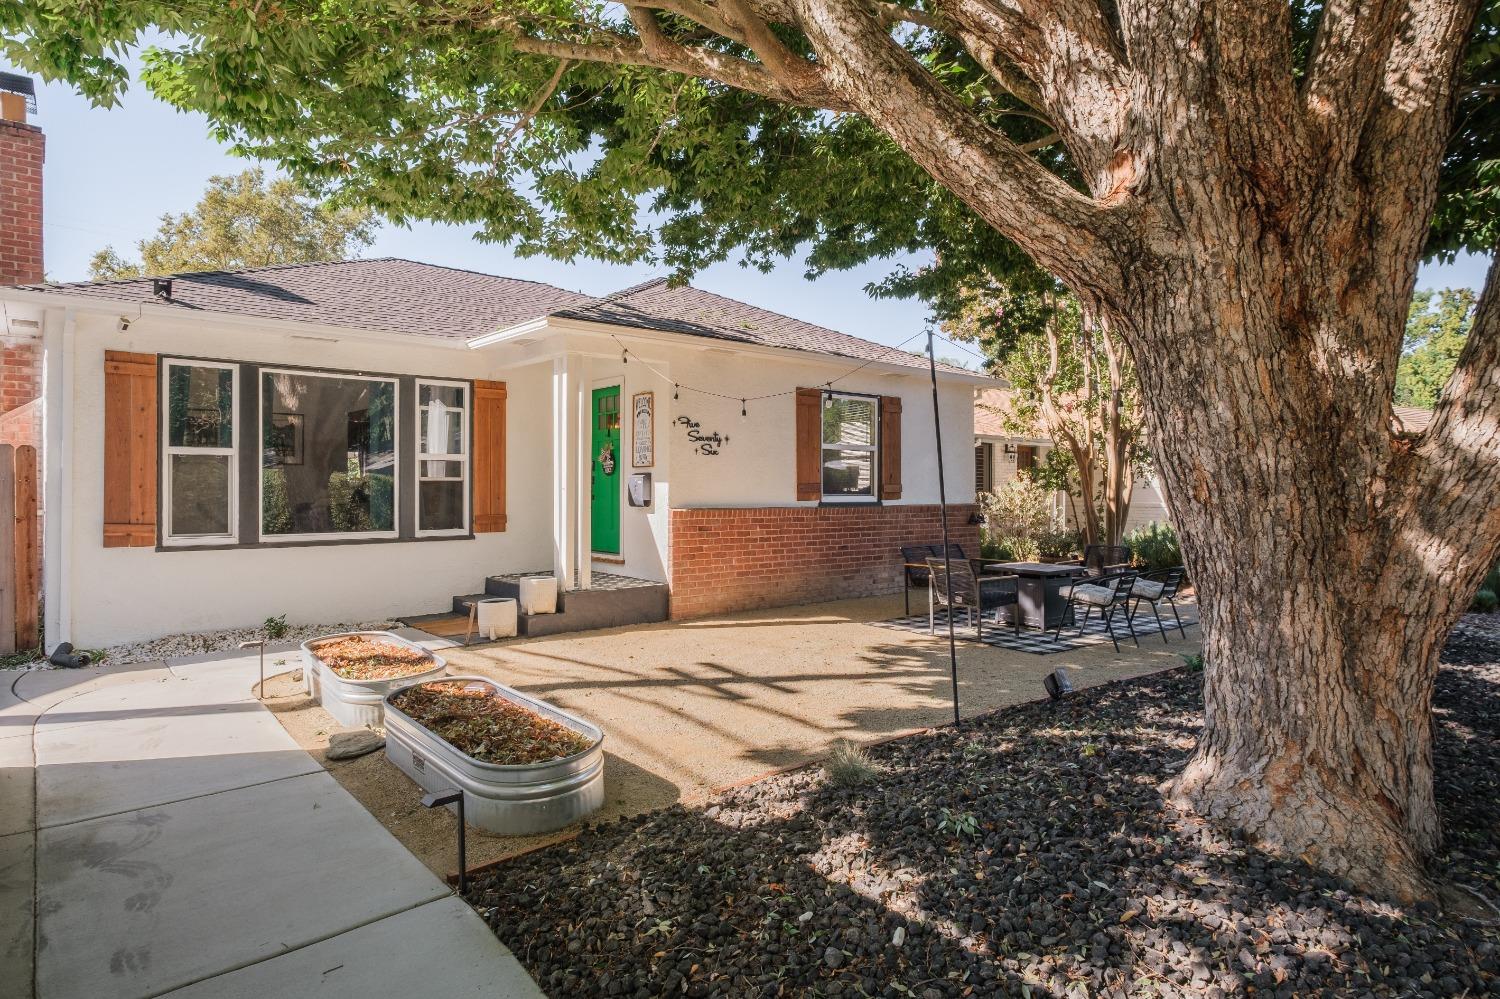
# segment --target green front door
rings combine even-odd
[[[615,386],[592,390],[591,477],[591,495],[592,551],[617,555],[620,550],[620,448],[621,432],[620,387]]]

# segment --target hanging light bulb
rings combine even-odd
[[[742,398],[742,418],[747,416],[746,405],[746,400]]]
[[[623,349],[622,350],[622,364],[628,364],[628,351]]]
[[[678,400],[679,396],[677,383],[674,383],[673,399]]]

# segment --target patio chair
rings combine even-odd
[[[1129,547],[1117,545],[1086,545],[1081,563],[1092,577],[1102,576],[1124,568],[1130,564],[1132,556]]]
[[[1054,630],[1053,641],[1060,640],[1061,627],[1079,605],[1085,608],[1084,615],[1078,626],[1080,636],[1084,633],[1088,620],[1094,609],[1100,610],[1108,634],[1118,654],[1119,644],[1112,623],[1117,609],[1125,608],[1125,620],[1130,635],[1138,648],[1139,642],[1133,627],[1129,606],[1132,590],[1140,574],[1134,570],[1126,570],[1098,576],[1089,577],[1071,587],[1065,607]]]
[[[1130,614],[1132,620],[1142,600],[1150,605],[1163,638],[1164,644],[1168,642],[1166,632],[1158,611],[1158,605],[1164,602],[1171,609],[1177,626],[1183,637],[1188,638],[1175,605],[1175,600],[1185,576],[1185,567],[1179,566],[1142,574],[1133,584],[1130,595],[1135,601]]]
[[[943,552],[941,544],[901,546],[901,551],[903,562],[903,595],[906,616],[911,616],[909,597],[911,588],[916,587],[920,588],[929,586],[929,571],[925,564],[929,556],[936,556],[941,560]],[[965,560],[965,555],[961,545],[949,544],[949,552],[953,561]]]
[[[993,608],[996,613],[995,622],[999,624],[999,608],[1018,604],[1018,580],[1014,576],[981,578],[975,573],[973,565],[966,559],[951,559],[952,573],[947,572],[943,558],[928,556],[927,561],[931,583],[929,587],[929,634],[935,634],[935,611],[939,605],[946,608],[951,617],[960,608],[965,610],[969,621],[975,629],[975,638],[982,640],[982,624],[985,611]],[[1018,636],[1020,627],[1020,613],[1013,614],[1013,631]]]

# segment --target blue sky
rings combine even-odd
[[[95,250],[110,243],[125,256],[133,256],[135,242],[153,232],[162,213],[186,211],[198,200],[210,175],[242,171],[249,163],[230,155],[210,137],[203,117],[181,113],[154,99],[138,84],[114,110],[95,109],[64,85],[39,85],[37,122],[47,133],[44,222],[46,271],[51,280],[86,279],[88,261]],[[920,302],[871,299],[863,287],[885,276],[898,261],[882,261],[808,282],[799,261],[788,261],[770,275],[725,262],[695,276],[694,285],[832,328],[892,345],[922,330],[927,313]],[[585,260],[573,263],[517,258],[504,247],[477,243],[466,228],[419,224],[407,229],[383,225],[367,256],[393,256],[542,281],[592,294],[603,294],[664,272],[648,266],[615,266]],[[1470,256],[1451,265],[1425,267],[1418,282],[1423,287],[1482,286],[1484,259]],[[921,264],[921,258],[908,258],[907,265]]]

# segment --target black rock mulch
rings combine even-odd
[[[1500,996],[1500,931],[1422,907],[1406,910],[1366,897],[1304,865],[1279,861],[1163,810],[1156,785],[1179,768],[1191,748],[1201,708],[1199,675],[1185,669],[1087,692],[1063,706],[1023,705],[964,726],[892,742],[871,752],[883,769],[875,780],[850,789],[833,787],[813,768],[733,791],[708,810],[677,807],[588,829],[570,844],[519,859],[475,884],[468,897],[549,995],[571,996],[1228,996]],[[1443,869],[1492,898],[1500,897],[1500,635],[1460,631],[1449,644],[1437,691],[1437,769],[1448,847]]]

